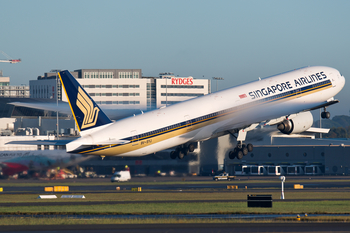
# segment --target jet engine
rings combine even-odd
[[[312,126],[313,122],[313,117],[311,113],[309,112],[304,112],[297,114],[294,118],[290,119],[286,119],[277,125],[277,127],[282,133],[287,134],[292,134],[299,133],[303,132],[307,130]]]

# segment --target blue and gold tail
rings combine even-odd
[[[71,110],[77,124],[79,131],[83,131],[104,125],[112,122],[107,116],[94,101],[86,92],[72,75],[69,71],[65,70],[58,73],[60,79],[68,100]]]

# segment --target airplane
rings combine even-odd
[[[36,172],[46,171],[51,168],[64,167],[72,166],[91,158],[91,156],[84,156],[76,154],[70,154],[63,150],[25,150],[21,151],[0,151],[0,177],[6,177],[11,176],[17,174],[26,174],[30,175],[31,173]]]
[[[237,145],[228,154],[230,159],[240,159],[253,150],[253,145],[245,142],[247,132],[253,130],[260,124],[269,125],[276,125],[283,134],[292,134],[312,130],[311,126],[313,121],[310,111],[323,107],[322,118],[330,118],[330,113],[325,109],[330,105],[340,102],[333,97],[341,91],[345,84],[345,78],[334,68],[322,66],[312,66],[297,69],[251,82],[154,110],[115,121],[111,120],[101,109],[67,70],[58,73],[73,115],[80,133],[80,137],[70,142],[62,142],[66,147],[66,152],[86,155],[109,156],[142,156],[171,148],[176,148],[169,153],[172,159],[182,159],[188,153],[194,151],[196,143],[229,134],[237,138]]]

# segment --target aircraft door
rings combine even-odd
[[[299,89],[296,89],[297,98],[300,98],[301,96],[301,88],[297,88]]]
[[[191,130],[192,128],[192,121],[190,120],[190,116],[189,115],[185,115],[184,117],[187,130]]]
[[[135,146],[139,144],[139,138],[136,130],[132,130],[134,131],[131,131],[132,141],[132,146]]]

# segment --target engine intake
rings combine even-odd
[[[291,120],[287,120],[287,119],[285,120],[279,124],[277,125],[277,129],[279,129],[282,133],[286,134],[290,134],[293,130],[294,126],[293,128],[293,121]]]
[[[307,130],[312,126],[313,122],[313,117],[311,113],[309,112],[304,112],[297,114],[297,116],[292,119],[286,120],[288,119],[283,120],[282,122],[277,125],[277,129],[279,129],[282,133],[287,134],[292,134],[299,133],[303,132]]]

